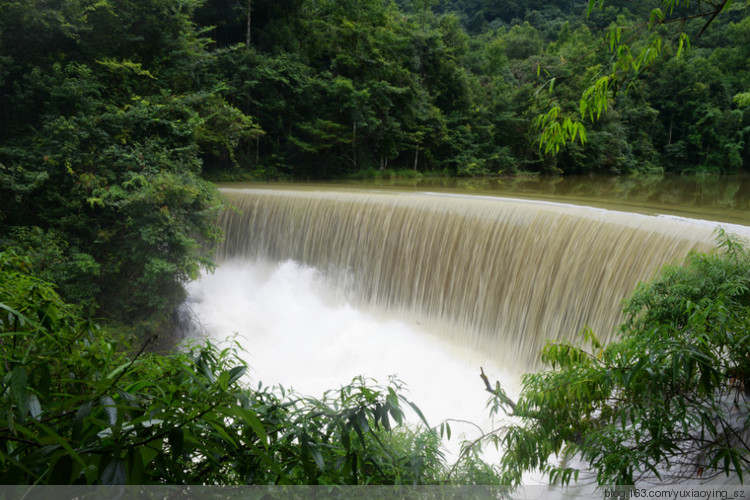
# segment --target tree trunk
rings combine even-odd
[[[247,9],[246,32],[246,47],[249,48],[251,43],[251,16],[252,4],[252,0],[247,0]]]
[[[670,145],[672,144],[672,140],[673,122],[673,117],[671,117],[670,120],[669,130],[668,139],[668,145]]]
[[[380,162],[380,171],[385,170],[388,164],[388,157],[386,156],[382,156]]]
[[[353,123],[352,140],[352,153],[353,163],[356,170],[357,165],[356,146],[356,135],[357,127],[356,122]]]

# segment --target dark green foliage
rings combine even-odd
[[[78,162],[98,163],[102,146],[128,138],[128,145],[153,140],[177,148],[195,147],[192,158],[170,159],[178,163],[199,158],[210,178],[228,178],[240,172],[254,178],[327,178],[386,168],[445,172],[452,175],[496,175],[527,171],[547,173],[619,173],[667,171],[734,172],[748,168],[748,116],[741,97],[749,87],[746,10],[735,4],[698,39],[703,22],[686,24],[685,39],[672,19],[697,13],[699,6],[677,1],[666,2],[661,16],[652,13],[653,2],[490,2],[482,0],[404,2],[274,2],[269,0],[109,2],[44,2],[15,0],[0,7],[2,58],[0,62],[2,162],[11,172],[13,194],[43,182],[50,168],[32,167],[43,155],[64,171],[66,160],[76,174]],[[140,104],[131,117],[172,126],[140,127],[93,118]],[[581,114],[596,118],[586,129],[585,141],[563,146],[559,138],[581,137]],[[650,29],[638,23],[656,15]],[[162,112],[162,108],[182,108],[182,113]],[[663,63],[677,53],[681,58]]]
[[[524,471],[542,469],[552,480],[567,483],[579,473],[571,461],[580,460],[595,473],[598,484],[635,484],[644,476],[655,476],[662,480],[734,474],[744,482],[750,469],[750,450],[747,446],[750,384],[750,259],[746,245],[721,231],[718,252],[710,255],[692,254],[683,265],[666,267],[653,282],[641,285],[625,305],[626,320],[621,329],[621,340],[602,347],[591,330],[583,331],[583,346],[557,342],[548,344],[541,357],[549,369],[523,377],[523,392],[514,408],[498,399],[495,406],[504,407],[522,420],[495,437],[506,450],[501,464],[505,481],[518,485]]]
[[[667,0],[658,12],[651,1],[458,1],[88,0],[4,0],[0,5],[0,338],[2,386],[0,397],[1,472],[5,482],[426,483],[444,478],[435,434],[389,428],[401,415],[397,384],[376,388],[361,379],[318,400],[238,387],[245,368],[231,353],[211,346],[168,357],[124,353],[121,345],[86,319],[95,314],[148,331],[162,331],[188,280],[210,264],[210,246],[220,238],[213,219],[222,202],[202,174],[219,178],[240,172],[253,178],[312,178],[385,176],[434,172],[462,176],[518,173],[735,172],[747,169],[750,156],[750,17],[738,1],[698,37],[706,23],[671,24],[681,16],[695,15],[704,3]],[[555,370],[526,377],[527,391],[516,412],[531,423],[504,434],[506,481],[517,482],[523,470],[541,466],[555,478],[570,479],[571,469],[548,465],[549,454],[562,451],[585,458],[598,472],[600,481],[630,482],[659,462],[671,461],[675,473],[746,471],[748,456],[736,439],[745,429],[732,413],[746,408],[744,393],[750,380],[747,349],[747,256],[744,247],[725,237],[723,255],[692,257],[685,267],[666,270],[660,280],[639,290],[628,305],[623,341],[602,350],[591,336],[594,357],[577,346],[551,344],[543,355]],[[494,471],[471,454],[455,469],[465,481],[495,482]]]
[[[193,3],[155,0],[146,2],[39,2],[19,0],[0,5],[0,46],[3,52],[0,102],[0,246],[33,249],[35,271],[41,277],[54,281],[68,300],[85,303],[106,317],[129,323],[147,320],[162,324],[182,297],[182,284],[196,276],[199,268],[208,265],[198,242],[211,245],[219,235],[212,222],[220,203],[213,188],[199,178],[203,162],[232,163],[235,150],[258,132],[253,122],[213,91],[219,82],[204,70],[208,54],[191,21]]]

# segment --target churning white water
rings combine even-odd
[[[479,376],[481,365],[492,380],[500,379],[509,394],[516,395],[515,376],[503,371],[479,354],[457,356],[454,347],[433,336],[418,325],[355,308],[337,294],[315,269],[292,261],[274,264],[246,261],[229,261],[188,286],[189,298],[186,303],[208,337],[217,342],[236,340],[246,352],[245,357],[251,369],[251,384],[262,381],[265,386],[282,385],[304,395],[320,397],[326,389],[335,389],[351,382],[354,377],[361,375],[372,378],[385,385],[392,374],[406,384],[406,397],[420,408],[431,427],[447,419],[470,421],[489,432],[493,425],[485,405],[489,396]],[[454,437],[449,449],[456,452],[461,432],[468,438],[479,436],[477,427],[450,421]],[[411,412],[410,421],[417,422],[417,417]]]
[[[491,380],[499,379],[513,400],[518,394],[518,374],[506,372],[479,353],[457,355],[454,347],[417,325],[354,307],[343,299],[315,269],[290,260],[275,264],[252,261],[229,261],[188,286],[189,297],[185,304],[202,329],[201,334],[220,344],[237,341],[245,351],[244,355],[251,369],[249,382],[254,385],[261,381],[266,386],[281,385],[302,395],[320,397],[324,391],[348,384],[355,376],[364,375],[385,384],[393,374],[406,384],[406,396],[420,408],[432,427],[447,419],[453,430],[452,440],[444,442],[449,463],[457,460],[462,440],[472,440],[502,424],[491,420],[485,404],[489,397],[479,376],[479,366],[483,366]],[[592,477],[584,472],[579,483],[568,488],[546,488],[547,479],[538,473],[527,474],[524,479],[525,488],[515,494],[519,498],[602,498],[602,492],[595,489]],[[499,454],[492,448],[483,455],[491,464]],[[419,418],[406,407],[407,416],[412,423],[419,424]]]

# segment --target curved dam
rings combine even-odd
[[[718,223],[626,213],[595,208],[503,198],[423,193],[398,193],[369,191],[223,188],[232,208],[223,212],[220,222],[227,237],[217,253],[218,263],[241,260],[276,262],[293,260],[318,269],[340,294],[357,306],[386,313],[414,323],[461,350],[481,353],[512,372],[533,370],[540,351],[547,339],[576,339],[581,328],[589,325],[604,341],[614,337],[621,318],[621,305],[640,281],[650,280],[663,265],[683,259],[691,250],[708,251],[715,247],[713,233]]]

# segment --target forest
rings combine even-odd
[[[733,173],[747,171],[750,154],[750,19],[744,2],[731,3],[704,31],[706,17],[688,20],[704,7],[671,0],[663,23],[647,23],[655,3],[610,1],[589,10],[585,0],[559,2],[315,1],[142,0],[120,2],[13,0],[0,6],[0,216],[4,242],[32,249],[41,277],[57,283],[63,296],[119,323],[162,322],[181,297],[181,285],[210,263],[198,249],[220,239],[212,220],[221,203],[208,179],[319,179],[405,175],[468,176],[530,174]],[[542,145],[540,118],[552,114],[560,121],[585,126],[585,139],[565,140],[555,155]],[[584,119],[582,95],[605,75],[613,75],[593,113]],[[108,284],[133,282],[133,295]]]
[[[442,470],[437,434],[428,430],[390,432],[409,404],[393,386],[372,388],[356,381],[331,400],[286,400],[284,395],[235,388],[246,368],[231,353],[208,346],[177,355],[150,356],[149,340],[171,330],[174,309],[184,298],[184,285],[212,266],[210,249],[223,237],[214,220],[224,204],[211,181],[241,179],[264,180],[354,179],[396,175],[480,176],[674,173],[729,174],[750,170],[750,13],[746,2],[656,1],[320,0],[4,0],[0,6],[0,354],[3,385],[0,394],[0,483],[363,483],[518,482],[518,462],[502,474],[470,453],[458,471]],[[737,263],[737,289],[719,291],[721,301],[747,308],[747,256],[741,244],[722,239],[732,250],[725,259]],[[705,368],[706,356],[683,362],[689,379],[704,374],[703,395],[715,390],[721,375]],[[712,465],[739,472],[747,467],[748,453],[721,445]],[[545,149],[545,125],[568,127],[569,138]],[[628,464],[610,468],[606,480],[631,482],[634,473]],[[581,97],[609,74],[598,101],[586,108]],[[169,380],[168,392],[152,381]],[[730,272],[703,268],[712,276]],[[720,16],[705,16],[706,5]]]

